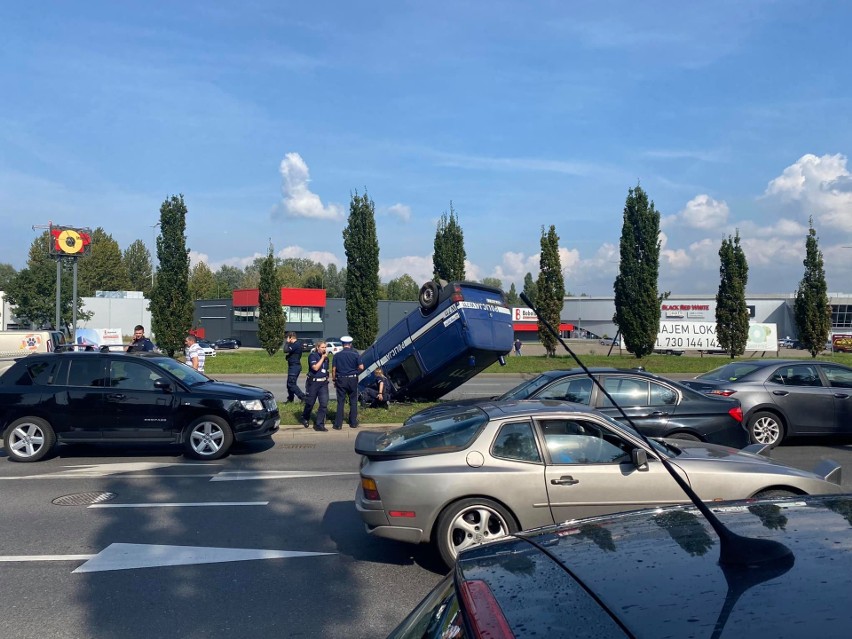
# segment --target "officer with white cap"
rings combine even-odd
[[[337,401],[337,411],[333,428],[338,430],[342,429],[344,407],[345,399],[349,399],[349,424],[351,428],[358,428],[358,375],[364,368],[360,355],[352,346],[353,338],[347,334],[341,337],[343,349],[335,355],[332,364],[332,380],[335,386]]]

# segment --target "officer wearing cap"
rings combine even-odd
[[[308,372],[306,384],[307,395],[303,412],[300,421],[305,428],[309,428],[309,421],[314,404],[319,399],[319,406],[315,423],[315,431],[327,431],[324,424],[326,416],[329,396],[328,385],[328,374],[329,361],[326,351],[327,345],[325,341],[320,341],[308,357]]]
[[[349,405],[349,424],[351,428],[358,428],[358,375],[364,368],[360,355],[352,346],[353,338],[345,334],[341,339],[343,349],[336,354],[332,366],[332,380],[334,381],[337,399],[337,411],[333,428],[338,430],[342,429],[344,406],[345,401],[348,397]]]

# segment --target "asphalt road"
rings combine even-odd
[[[365,532],[353,504],[359,460],[351,448],[357,431],[318,433],[290,427],[276,435],[272,443],[244,445],[223,460],[210,464],[188,461],[172,448],[137,449],[85,446],[59,448],[58,456],[36,464],[15,464],[0,457],[0,534],[5,543],[0,554],[0,616],[4,621],[2,635],[18,639],[69,638],[144,639],[154,636],[214,639],[240,637],[329,638],[384,637],[441,577],[441,566],[430,549],[371,538]],[[821,441],[807,445],[781,446],[772,457],[808,469],[827,456],[844,465],[843,490],[852,492],[852,447],[843,441]],[[99,504],[61,505],[56,500],[77,501],[110,492],[115,497]]]

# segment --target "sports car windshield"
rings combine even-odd
[[[548,375],[540,375],[530,380],[525,382],[508,391],[499,397],[498,400],[528,399],[540,388],[552,381],[554,378]]]
[[[735,362],[717,368],[697,377],[696,379],[711,380],[736,381],[762,367],[752,363],[744,362]]]
[[[386,434],[378,439],[375,444],[377,451],[397,452],[408,451],[441,452],[463,449],[470,445],[481,429],[489,421],[486,413],[477,407],[447,413],[416,423],[403,426]]]
[[[161,358],[151,358],[150,361],[173,375],[183,382],[188,385],[192,385],[210,381],[210,378],[188,366],[170,358],[163,357]]]

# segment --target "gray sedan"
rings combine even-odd
[[[756,445],[741,451],[712,444],[669,439],[651,440],[649,446],[633,429],[593,410],[557,401],[527,400],[464,406],[427,420],[385,432],[360,432],[354,448],[363,457],[355,503],[369,534],[412,543],[434,543],[447,565],[452,565],[459,550],[522,530],[578,518],[689,501],[659,460],[664,457],[685,477],[703,500],[710,501],[786,495],[839,493],[840,467],[827,459],[812,473],[789,467],[757,454],[766,448]]]
[[[735,398],[740,401],[746,425],[752,442],[775,447],[787,436],[845,434],[852,434],[852,368],[829,362],[809,360],[775,360],[734,361],[691,380],[683,380],[683,384],[710,395]]]

